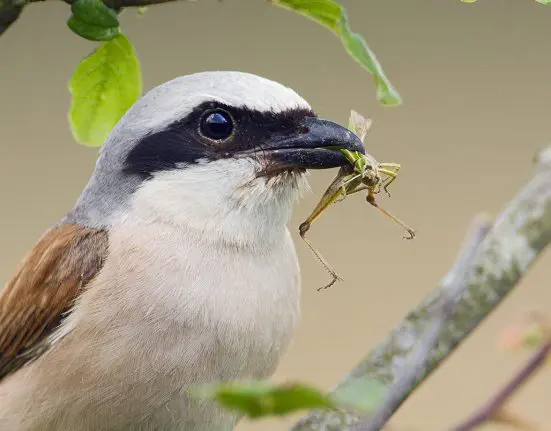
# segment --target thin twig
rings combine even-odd
[[[468,268],[465,272],[468,276],[462,289],[452,293],[446,286],[450,284],[448,277],[396,326],[385,339],[366,356],[332,392],[335,396],[361,382],[367,382],[369,387],[377,387],[383,389],[370,394],[369,405],[375,405],[374,414],[383,406],[390,406],[380,417],[388,418],[400,405],[454,350],[501,302],[515,287],[551,240],[551,146],[539,152],[537,169],[533,177],[499,214]],[[334,431],[347,430],[360,421],[357,411],[320,411],[316,410],[300,420],[291,430],[296,431]],[[424,361],[416,361],[412,354],[418,354],[417,347],[421,341],[430,340],[429,328],[437,328],[442,319],[441,305],[452,294],[455,310],[437,333],[436,342],[426,357],[420,355]],[[412,366],[412,358],[417,370],[414,377],[408,371]]]
[[[12,25],[16,22],[25,6],[31,3],[36,3],[45,0],[0,0],[0,36]],[[196,1],[194,0],[103,0],[104,3],[113,9],[118,10],[130,7],[140,7],[152,5],[168,3],[178,1]],[[74,0],[61,0],[68,4],[72,4]]]
[[[547,342],[543,344],[532,356],[529,360],[509,382],[493,397],[483,406],[477,410],[463,422],[452,429],[454,431],[470,431],[488,421],[492,420],[503,408],[505,404],[517,390],[532,378],[545,362],[547,357],[551,351],[551,337]]]
[[[103,0],[105,4],[109,6],[114,9],[117,9],[129,7],[140,7],[159,4],[170,3],[178,1],[183,1],[181,0]],[[72,0],[63,0],[68,3],[72,3]],[[185,0],[190,1],[192,0]]]

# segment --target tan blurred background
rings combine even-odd
[[[367,147],[380,160],[401,162],[402,170],[386,206],[419,231],[415,242],[402,241],[402,231],[366,205],[361,198],[347,200],[327,213],[311,231],[311,239],[346,280],[328,291],[317,293],[316,288],[327,281],[327,275],[300,240],[296,242],[303,271],[303,323],[275,378],[279,380],[299,379],[326,388],[332,387],[391,327],[434,286],[450,265],[472,217],[482,209],[495,214],[530,176],[535,149],[551,140],[551,6],[546,8],[532,0],[483,0],[471,6],[456,0],[396,0],[346,1],[353,28],[366,37],[406,102],[401,108],[383,108],[377,104],[370,76],[348,57],[335,37],[317,24],[258,0],[201,1],[151,7],[143,17],[126,10],[122,21],[140,56],[146,89],[178,75],[209,69],[236,69],[260,74],[289,85],[305,97],[321,115],[345,124],[351,107],[375,119]],[[64,25],[70,9],[59,1],[28,6],[20,20],[0,40],[0,206],[0,281],[4,282],[40,234],[70,208],[93,169],[97,151],[74,144],[66,118],[69,101],[67,82],[78,61],[95,46],[71,33]],[[505,324],[528,309],[550,310],[550,256],[543,256],[518,288],[442,368],[401,408],[392,423],[403,430],[443,430],[488,397],[520,364],[525,354],[503,353],[495,342]],[[514,407],[551,427],[551,371],[526,388],[514,402]],[[311,175],[313,191],[299,204],[292,221],[293,232],[308,214],[335,172],[317,172]],[[242,423],[240,430],[286,430],[289,419]]]

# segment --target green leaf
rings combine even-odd
[[[323,25],[333,31],[341,40],[346,51],[364,68],[373,75],[375,81],[377,92],[377,98],[384,106],[400,105],[402,101],[401,97],[397,91],[386,76],[382,67],[364,39],[357,33],[353,32],[350,27],[347,15],[343,6],[333,0],[270,0],[274,4],[292,10],[313,20]]]
[[[265,382],[247,382],[249,383],[230,384],[204,388],[199,391],[198,395],[204,398],[211,398],[217,400],[220,404],[229,409],[236,410],[251,418],[258,418],[266,416],[279,416],[302,410],[315,409],[330,409],[335,408],[333,401],[326,395],[314,388],[299,384],[287,384],[275,386]]]
[[[334,391],[333,396],[336,401],[353,408],[358,411],[365,412],[372,411],[379,407],[385,396],[387,391],[387,387],[379,381],[363,376],[353,379]]]
[[[140,96],[142,91],[142,84],[140,66],[135,52],[131,43],[125,35],[121,33],[116,38],[102,43],[93,53],[82,60],[75,71],[69,85],[69,90],[72,95],[71,107],[69,113],[69,120],[74,137],[79,143],[89,146],[101,146],[114,126]]]
[[[71,6],[72,15],[67,22],[68,27],[75,33],[84,38],[95,41],[104,41],[113,39],[120,34],[120,28],[117,13],[108,7],[100,0],[76,0]]]

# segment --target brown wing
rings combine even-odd
[[[0,379],[17,370],[27,362],[38,356],[48,348],[47,338],[60,324],[62,320],[83,288],[98,272],[102,266],[107,253],[108,242],[107,231],[71,224],[64,224],[47,231],[28,254],[15,275],[0,292]]]

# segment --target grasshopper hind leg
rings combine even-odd
[[[410,240],[415,238],[416,232],[399,219],[383,208],[378,205],[373,194],[369,192],[366,197],[367,202],[369,203],[380,211],[386,216],[407,231],[407,235],[402,238]]]

